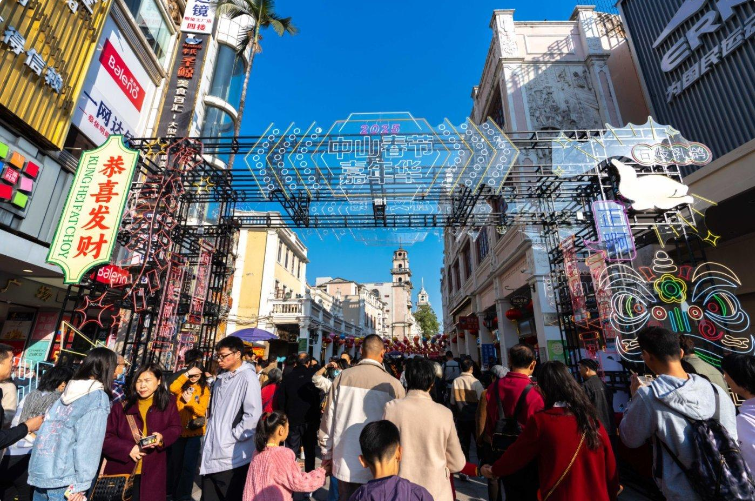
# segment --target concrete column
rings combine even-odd
[[[561,343],[561,333],[558,325],[546,325],[546,317],[555,318],[556,314],[555,308],[549,304],[544,283],[544,277],[540,276],[535,276],[530,279],[530,283],[534,284],[535,290],[532,297],[533,303],[533,312],[537,334],[538,344],[540,348],[541,361],[549,361],[548,341]],[[562,358],[559,358],[560,361],[566,361]]]
[[[478,336],[475,336],[470,333],[470,331],[466,331],[466,343],[467,353],[474,361],[479,362],[480,358],[479,353],[479,349],[477,345]]]
[[[300,323],[299,326],[300,328],[299,339],[305,339],[307,342],[306,346],[307,346],[306,350],[303,350],[308,352],[310,342],[309,339],[309,320],[307,319]]]
[[[501,344],[500,348],[502,361],[504,366],[508,366],[508,349],[519,343],[519,338],[516,325],[508,320],[505,315],[505,312],[509,310],[512,306],[510,302],[504,299],[498,299],[496,302],[497,313],[499,321],[499,340]]]

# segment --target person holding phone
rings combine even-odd
[[[193,482],[201,448],[201,440],[205,433],[206,423],[206,414],[210,399],[210,391],[206,378],[204,365],[199,360],[189,363],[185,372],[177,377],[170,387],[171,393],[175,396],[181,421],[182,429],[181,435],[171,448],[168,466],[168,493],[174,501],[187,501],[191,499]]]
[[[182,432],[181,421],[175,397],[168,391],[163,370],[157,364],[150,364],[139,369],[134,376],[127,401],[124,405],[113,405],[108,419],[103,451],[106,461],[104,475],[135,474],[132,501],[165,501],[167,494],[167,471],[166,448],[170,446],[178,439]],[[132,415],[141,437],[137,444],[128,421],[126,415]]]

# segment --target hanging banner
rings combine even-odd
[[[210,275],[210,270],[213,250],[212,246],[203,241],[201,244],[201,249],[197,266],[195,287],[192,296],[189,315],[187,321],[193,324],[201,324],[203,315]]]
[[[138,152],[124,146],[121,135],[111,135],[98,149],[84,152],[79,162],[75,178],[70,188],[66,204],[48,253],[47,262],[58,266],[63,270],[65,284],[77,284],[86,272],[95,266],[109,262],[115,245],[116,237],[138,158]]]
[[[163,295],[160,311],[159,327],[157,333],[157,339],[153,345],[153,348],[159,351],[172,351],[174,344],[174,339],[178,325],[177,312],[183,281],[185,268],[183,259],[179,256],[174,256],[169,265],[169,269],[167,275],[168,280],[165,286],[165,291]]]
[[[175,60],[161,112],[157,135],[163,137],[184,137],[190,134],[198,94],[206,49],[205,48],[209,40],[208,35],[202,34],[193,35],[189,34],[182,37],[180,48]]]

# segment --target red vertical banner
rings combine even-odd
[[[174,256],[169,263],[169,268],[167,274],[167,281],[161,303],[157,335],[152,347],[156,351],[172,351],[174,344],[177,327],[177,312],[185,271],[185,264],[183,260],[180,256]]]
[[[206,300],[209,283],[211,267],[212,255],[214,250],[212,246],[203,240],[200,244],[201,248],[196,273],[196,278],[194,290],[192,295],[188,320],[191,324],[201,324]]]

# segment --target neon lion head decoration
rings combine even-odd
[[[641,353],[636,337],[637,333],[648,325],[657,325],[694,338],[698,356],[717,366],[724,352],[748,354],[753,352],[755,340],[748,332],[751,321],[734,292],[742,284],[734,272],[720,263],[706,262],[694,268],[688,265],[677,266],[665,251],[657,251],[651,267],[635,267],[619,263],[608,266],[600,276],[600,288],[611,292],[611,324],[619,334],[616,338],[616,348],[623,358],[636,362],[641,362]]]

